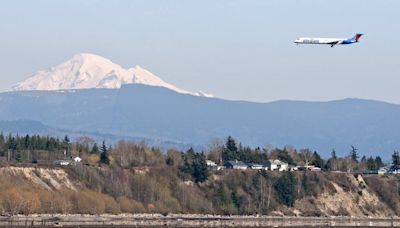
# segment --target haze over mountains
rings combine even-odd
[[[267,145],[278,146],[292,145],[298,148],[310,148],[317,151],[326,157],[334,147],[340,155],[348,154],[351,145],[355,145],[361,154],[382,155],[387,157],[395,150],[400,148],[400,123],[397,118],[400,114],[400,106],[383,102],[354,99],[324,102],[281,101],[266,103],[260,103],[240,101],[231,101],[203,96],[185,91],[163,81],[149,72],[140,68],[125,70],[101,57],[83,54],[75,56],[72,60],[46,71],[42,71],[33,77],[14,87],[15,91],[0,93],[0,130],[6,131],[30,132],[14,126],[35,126],[44,134],[48,128],[49,134],[56,132],[61,133],[70,132],[101,136],[107,135],[113,138],[138,138],[178,145],[205,147],[214,138],[224,138],[231,134],[245,145],[258,146],[262,147]],[[25,120],[38,121],[33,124]]]

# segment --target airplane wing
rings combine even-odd
[[[331,45],[332,48],[335,44],[336,45],[339,44],[343,41],[341,40],[337,40],[333,41],[326,43]]]

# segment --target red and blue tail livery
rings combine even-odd
[[[336,45],[341,45],[357,43],[363,34],[359,33],[358,33],[351,38],[317,38],[305,37],[299,38],[294,41],[294,43],[299,44],[326,44],[332,46],[330,47],[334,47]]]

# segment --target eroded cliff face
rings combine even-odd
[[[292,216],[317,217],[336,216],[371,217],[388,217],[394,215],[399,215],[399,178],[395,176],[386,177],[353,175],[344,173],[311,173],[293,172],[295,200],[293,206],[286,206],[280,199],[276,183],[284,174],[280,172],[267,172],[226,170],[212,174],[206,182],[197,184],[178,175],[176,170],[169,167],[154,168],[146,167],[146,172],[139,172],[135,169],[123,169],[119,168],[78,166],[68,167],[9,167],[0,167],[0,212],[8,214],[55,213],[87,213],[91,214],[106,213],[116,214],[125,213],[173,213],[196,214],[218,214]]]
[[[330,183],[333,188],[331,191],[325,191],[315,197],[307,197],[297,200],[293,211],[296,215],[303,216],[353,216],[357,217],[374,216],[374,217],[389,216],[394,213],[379,197],[366,183],[361,175],[355,176],[346,174],[341,177],[349,180],[346,185],[342,186],[338,183],[331,181]]]
[[[10,178],[10,180],[18,180],[16,179],[24,180],[28,183],[44,189],[49,190],[55,190],[68,189],[76,191],[76,187],[70,179],[67,173],[62,169],[48,168],[26,167],[2,167],[0,170],[0,175],[4,178]]]

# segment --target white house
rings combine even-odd
[[[390,171],[390,174],[396,174],[396,175],[400,174],[400,170],[398,169],[396,170],[394,170]]]
[[[321,168],[319,167],[317,167],[313,165],[309,165],[307,166],[306,166],[308,170],[313,171],[321,171]]]
[[[212,170],[218,171],[220,170],[222,170],[226,167],[218,165],[213,161],[211,160],[206,160],[206,163],[208,167]]]
[[[253,164],[249,164],[249,167],[254,170],[260,170],[264,169],[264,166],[260,164],[256,164],[252,163]]]
[[[270,160],[270,169],[268,170],[275,171],[273,170],[282,171],[287,171],[289,167],[288,163],[283,162],[279,160]]]
[[[386,166],[385,167],[381,167],[378,171],[378,175],[384,175],[388,173],[390,169],[390,167]]]
[[[74,157],[73,160],[74,162],[78,163],[82,161],[83,160],[79,157]]]
[[[206,160],[206,162],[207,166],[214,167],[218,166],[217,165],[214,161],[210,160]]]

